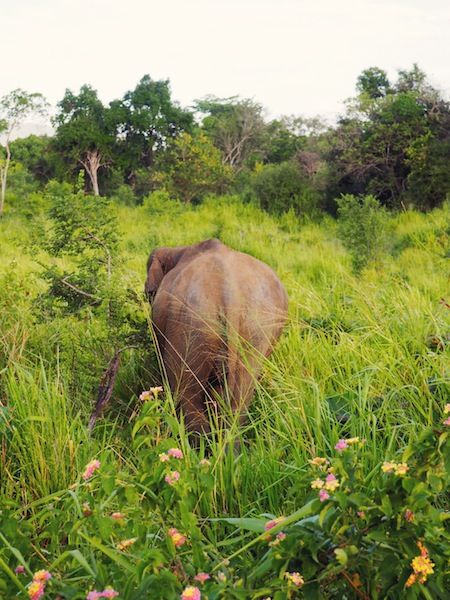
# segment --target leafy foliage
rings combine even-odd
[[[420,206],[434,206],[436,202],[436,191],[429,186],[430,171],[424,167],[432,155],[433,147],[447,144],[448,128],[441,125],[448,122],[450,109],[448,104],[428,82],[424,73],[415,64],[411,71],[401,71],[395,85],[389,82],[384,71],[370,68],[359,77],[357,87],[360,94],[348,103],[347,113],[341,120],[336,130],[331,133],[330,157],[335,164],[339,190],[345,193],[372,194],[386,206],[397,208],[408,199],[411,189],[411,198],[418,202],[418,197],[407,183],[412,182],[421,189]],[[440,203],[445,199],[440,187]],[[447,180],[444,188],[449,189]]]
[[[265,128],[262,106],[248,99],[240,99],[236,97],[224,99],[220,99],[210,96],[202,100],[197,101],[197,109],[206,115],[203,119],[202,126],[204,133],[213,140],[214,145],[222,152],[222,162],[238,173],[247,166],[252,156],[258,156],[262,150]]]
[[[261,515],[250,518],[210,519],[203,511],[212,500],[218,466],[177,442],[177,424],[167,405],[159,399],[159,387],[142,394],[143,405],[132,431],[137,460],[134,475],[119,469],[103,454],[75,472],[72,484],[30,505],[31,519],[17,501],[10,500],[0,515],[0,566],[4,573],[3,593],[21,593],[40,570],[48,571],[45,587],[65,598],[88,597],[95,590],[113,590],[125,600],[145,597],[175,599],[189,586],[197,588],[199,598],[252,598],[269,595],[280,600],[294,597],[300,590],[305,598],[355,597],[374,598],[417,598],[421,592],[430,597],[444,597],[448,590],[448,560],[450,556],[450,533],[447,523],[448,513],[438,505],[450,483],[450,453],[448,424],[427,428],[416,442],[405,448],[398,461],[374,465],[371,478],[367,479],[366,463],[372,459],[363,439],[340,439],[332,456],[311,458],[309,472],[311,487],[295,511],[287,516]],[[175,438],[164,435],[169,426]],[[44,558],[37,545],[46,549]]]
[[[277,164],[260,166],[256,171],[251,180],[252,187],[261,207],[271,214],[279,215],[292,209],[295,214],[314,218],[318,216],[320,196],[317,190],[315,190],[296,162],[292,161]]]
[[[191,112],[180,107],[171,99],[169,80],[153,81],[149,75],[145,75],[140,81],[134,90],[127,92],[121,100],[116,100],[110,103],[110,124],[114,128],[116,141],[114,150],[116,165],[123,171],[126,181],[133,181],[139,169],[147,169],[153,165],[155,151],[163,148],[166,142],[171,140],[182,132],[190,132],[193,125],[193,117]]]
[[[377,200],[372,196],[367,196],[363,198],[357,198],[351,195],[346,195],[337,200],[339,217],[338,224],[339,237],[350,252],[354,267],[358,272],[371,261],[377,260],[385,249],[387,240],[385,227],[386,219],[386,212]]]
[[[182,134],[161,154],[155,165],[156,171],[154,175],[154,180],[167,191],[173,198],[178,198],[188,205],[193,199],[199,199],[206,193],[218,193],[224,191],[230,178],[229,168],[222,164],[219,152],[205,135],[201,132],[193,137],[189,134]]]

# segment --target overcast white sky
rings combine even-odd
[[[134,88],[145,73],[156,79],[170,79],[172,98],[187,108],[195,99],[211,94],[220,97],[240,96],[253,99],[263,105],[272,117],[291,114],[309,116],[321,115],[329,118],[343,110],[342,101],[355,94],[356,79],[363,69],[375,66],[385,69],[393,80],[399,69],[409,69],[416,61],[435,85],[450,97],[450,0],[121,0],[10,0],[2,6],[0,45],[0,97],[19,87],[26,91],[42,93],[53,106],[63,98],[66,88],[77,93],[83,84],[91,84],[105,104]]]

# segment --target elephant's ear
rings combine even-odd
[[[156,252],[153,252],[149,259],[148,264],[147,277],[145,285],[145,292],[151,301],[156,293],[158,289],[165,274],[161,262],[158,258]]]

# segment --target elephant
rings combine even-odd
[[[192,245],[155,248],[148,259],[145,292],[152,306],[152,324],[169,387],[183,415],[186,429],[190,436],[200,436],[211,432],[211,414],[226,422],[226,414],[237,415],[238,421],[243,422],[265,359],[269,357],[285,326],[288,312],[288,298],[285,288],[271,267],[250,255],[231,249],[217,239],[209,239]],[[226,412],[220,409],[221,398],[227,408]]]

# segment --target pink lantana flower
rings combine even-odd
[[[183,453],[180,449],[176,448],[172,448],[168,450],[168,455],[174,458],[181,459],[183,458]]]
[[[131,538],[122,541],[117,544],[117,549],[119,550],[123,550],[129,547],[134,544],[137,540],[137,538]]]
[[[202,572],[199,572],[194,578],[194,580],[200,583],[204,583],[206,581],[210,579],[210,575],[206,573]]]
[[[288,581],[292,582],[295,586],[299,588],[304,584],[304,580],[302,576],[297,572],[290,573],[286,572],[285,577]]]
[[[152,387],[148,390],[141,393],[139,397],[139,400],[143,402],[150,400],[154,398],[156,399],[158,395],[158,394],[163,392],[163,388],[162,386],[158,386],[156,387]]]
[[[323,488],[324,484],[324,481],[320,479],[317,479],[311,482],[311,488],[314,489],[319,489]]]
[[[329,491],[333,492],[338,488],[340,484],[339,482],[333,473],[329,473],[325,480],[324,488]]]
[[[184,590],[180,596],[181,600],[201,600],[201,594],[200,589],[194,586],[189,586],[184,589]]]
[[[171,538],[173,542],[175,547],[179,547],[183,545],[186,541],[186,540],[185,536],[181,533],[179,532],[177,528],[171,528],[168,530],[168,534]]]
[[[268,531],[286,519],[284,516],[281,516],[269,521],[265,526],[265,531]]]
[[[85,470],[82,475],[83,479],[85,480],[91,477],[97,468],[98,469],[100,466],[100,461],[96,459],[95,459],[91,461],[86,465]]]
[[[42,569],[34,573],[33,577],[33,581],[44,582],[48,581],[52,576],[50,572],[46,570]]]
[[[329,465],[329,461],[325,458],[320,457],[316,457],[313,459],[309,459],[308,461],[311,465],[315,467],[319,467],[320,469],[324,469],[326,465]]]
[[[19,574],[25,573],[25,569],[24,566],[20,565],[15,568],[15,573],[21,573]]]
[[[329,492],[324,489],[320,489],[319,492],[319,498],[321,502],[323,502],[328,499],[330,498]]]
[[[344,439],[340,439],[334,448],[340,452],[349,447],[348,442]]]
[[[172,471],[172,472],[166,475],[165,480],[169,485],[174,485],[180,478],[180,473],[177,471]]]
[[[45,582],[41,581],[34,581],[33,579],[33,581],[28,588],[28,595],[31,599],[32,600],[38,600],[44,594],[45,590]]]
[[[100,598],[113,598],[119,595],[119,592],[118,592],[111,588],[107,588],[101,592],[93,591],[92,591],[87,595],[86,600],[97,600]]]
[[[122,519],[126,517],[126,514],[119,512],[114,512],[110,515],[113,519],[117,520]]]
[[[415,515],[410,509],[406,509],[404,517],[408,522],[413,522],[415,517]]]
[[[108,598],[113,598],[119,595],[119,592],[118,592],[111,588],[108,588],[101,592],[102,595],[99,597]]]

